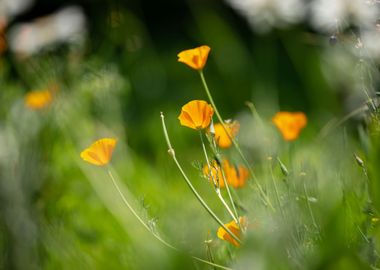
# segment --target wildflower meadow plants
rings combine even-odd
[[[338,134],[327,139],[317,136],[313,141],[303,136],[311,120],[302,112],[279,111],[268,121],[262,117],[251,102],[246,103],[251,112],[251,118],[257,129],[250,139],[255,140],[255,136],[265,136],[261,155],[256,156],[240,146],[239,135],[245,128],[237,120],[223,119],[215,103],[203,72],[210,52],[210,47],[203,46],[178,53],[178,60],[199,73],[207,100],[192,100],[182,106],[178,118],[180,126],[192,129],[199,137],[199,147],[203,155],[197,162],[198,179],[193,179],[186,171],[175,150],[162,111],[161,116],[162,127],[169,154],[183,179],[199,203],[214,222],[205,241],[206,253],[203,258],[192,254],[187,255],[194,260],[217,269],[371,269],[378,269],[377,227],[379,219],[377,191],[371,190],[377,187],[376,170],[373,164],[369,166],[352,147],[343,142]],[[95,166],[104,167],[115,189],[128,209],[144,228],[164,246],[177,252],[181,252],[177,245],[170,243],[170,235],[161,236],[127,199],[108,165],[117,142],[114,138],[102,138],[80,153],[82,159]],[[195,183],[200,180],[214,192],[221,208],[211,204]],[[373,100],[368,103],[376,107],[369,118],[372,124],[373,144],[376,145],[379,132],[377,107]],[[372,158],[378,160],[377,152],[373,151]],[[339,122],[335,129],[339,130]]]
[[[287,269],[335,270],[380,269],[380,90],[379,1],[353,0],[270,0],[178,1],[174,3],[162,1],[119,1],[96,5],[90,2],[67,8],[56,26],[49,24],[60,12],[59,2],[47,7],[45,1],[31,0],[31,15],[13,9],[12,0],[5,0],[5,12],[0,12],[0,190],[0,269],[206,269],[246,270]],[[53,32],[70,20],[77,38],[56,39]],[[46,39],[32,33],[46,33]],[[48,10],[58,10],[49,16]],[[208,44],[196,47],[188,44]]]

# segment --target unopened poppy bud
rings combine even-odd
[[[284,164],[283,164],[279,158],[277,158],[277,160],[280,166],[281,172],[282,172],[284,176],[288,176],[289,174],[288,170]]]
[[[355,159],[357,163],[360,167],[364,168],[364,162],[360,157],[355,154],[354,155]]]

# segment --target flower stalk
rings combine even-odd
[[[214,111],[219,121],[222,125],[233,144],[243,161],[247,167],[252,178],[255,182],[256,185],[265,204],[269,206],[274,212],[275,210],[269,198],[258,181],[248,161],[245,157],[235,138],[229,134],[227,127],[224,122],[216,106],[212,96],[210,92],[206,81],[202,70],[199,71],[199,72],[203,86],[210,102],[214,109]]]
[[[169,248],[178,252],[179,252],[179,249],[178,249],[167,242],[154,232],[144,221],[137,213],[132,206],[131,206],[119,187],[110,169],[108,167],[107,169],[107,173],[109,176],[113,184],[121,198],[123,202],[131,212],[137,219],[147,231],[153,235],[156,239]],[[221,265],[200,258],[195,256],[190,255],[191,258],[198,261],[209,265],[215,267],[226,270],[232,270],[231,268]]]
[[[220,191],[220,188],[215,188],[216,193],[218,197],[234,221],[238,223],[238,219],[236,214],[236,217],[226,202],[223,197]],[[215,182],[214,176],[212,173],[210,162],[208,157],[206,149],[203,138],[202,131],[199,131],[202,147],[203,151],[206,161],[210,174],[210,176],[212,179],[215,185],[216,180]],[[223,179],[226,186],[228,186],[227,180],[223,177],[225,179]],[[220,168],[223,174],[224,174],[223,170],[224,169]]]
[[[171,144],[168,134],[164,118],[164,115],[161,111],[161,118],[164,135],[167,143],[168,149],[169,147],[168,152],[172,158],[183,177],[183,178],[189,187],[192,192],[201,204],[205,209],[217,223],[227,231],[230,236],[234,239],[241,245],[241,241],[238,236],[231,232],[231,230],[227,228],[214,212],[213,212],[194,187],[181,166],[176,157],[175,152]]]

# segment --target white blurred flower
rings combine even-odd
[[[367,30],[362,32],[361,35],[361,40],[363,45],[364,57],[372,58],[373,59],[380,60],[380,31],[377,29],[373,29],[371,30]]]
[[[12,17],[24,11],[31,6],[34,1],[35,0],[0,0],[0,17],[4,17],[7,18]]]
[[[79,7],[71,6],[60,10],[53,14],[37,19],[30,23],[15,24],[9,31],[8,39],[9,38],[10,49],[16,53],[27,56],[35,53],[44,47],[53,44],[61,42],[70,42],[81,41],[85,33],[85,17],[83,12]]]
[[[226,0],[229,4],[244,16],[245,16],[255,30],[261,32],[266,32],[270,30],[274,27],[278,27],[281,28],[286,27],[290,24],[298,23],[305,16],[306,7],[303,0]]]
[[[375,23],[379,15],[379,5],[376,0],[316,0],[310,3],[311,17],[311,24],[317,29],[324,32],[334,32],[341,28],[345,27],[352,23],[358,26],[366,27]]]

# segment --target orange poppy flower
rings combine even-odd
[[[199,47],[183,51],[178,54],[178,61],[183,63],[196,70],[202,70],[204,67],[207,61],[208,55],[210,51],[210,47],[206,45],[204,45]]]
[[[219,227],[217,233],[218,238],[229,242],[235,246],[238,247],[240,246],[239,242],[236,241],[223,227]],[[241,239],[241,230],[238,225],[233,219],[232,221],[226,224],[224,224],[228,229],[240,239]],[[239,217],[239,221],[241,226],[245,228],[246,226],[247,228],[247,221],[246,217]]]
[[[272,121],[279,130],[286,141],[291,141],[297,139],[302,129],[306,126],[307,122],[307,118],[305,114],[301,112],[278,112],[272,119]]]
[[[211,105],[205,101],[201,100],[193,100],[184,105],[178,118],[182,126],[186,126],[193,129],[202,129],[206,128],[210,125],[214,111]]]
[[[216,143],[222,148],[227,148],[231,146],[233,141],[229,138],[231,137],[232,138],[236,136],[239,131],[240,127],[240,125],[238,121],[234,121],[232,122],[226,122],[225,125],[227,129],[227,133],[226,131],[221,123],[218,123],[214,124],[214,135]]]
[[[223,176],[221,170],[223,169],[224,174],[228,184],[234,188],[240,188],[244,187],[248,179],[249,174],[248,170],[244,166],[240,166],[236,167],[230,164],[229,160],[223,160],[222,164],[222,168],[218,164],[215,160],[211,165],[211,174],[207,163],[203,169],[203,173],[208,179],[221,188],[225,187]]]
[[[203,175],[215,185],[220,187],[221,188],[225,187],[225,186],[222,173],[221,171],[222,169],[216,161],[214,160],[210,165],[210,169],[207,163],[203,168]],[[211,173],[210,171],[211,168]]]
[[[80,157],[85,161],[97,166],[104,166],[108,164],[112,157],[112,154],[117,142],[116,139],[110,138],[102,138],[93,143],[92,145],[81,152]]]
[[[42,109],[46,107],[52,102],[53,96],[52,90],[48,89],[47,90],[43,90],[31,91],[25,95],[25,97],[24,102],[27,107],[34,110],[38,110]]]

